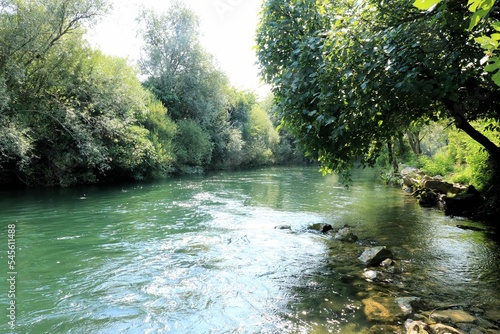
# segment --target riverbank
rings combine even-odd
[[[448,182],[443,176],[429,176],[423,170],[411,167],[407,167],[395,176],[390,178],[390,183],[402,186],[402,190],[407,194],[414,196],[422,207],[431,208],[437,208],[443,211],[445,215],[453,217],[465,217],[477,221],[481,221],[490,224],[496,223],[500,214],[499,208],[497,204],[498,199],[492,194],[479,192],[474,186]]]

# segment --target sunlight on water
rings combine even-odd
[[[364,173],[349,190],[339,184],[336,176],[322,177],[312,168],[290,168],[219,174],[117,188],[113,187],[31,191],[0,197],[1,224],[16,223],[19,249],[17,299],[18,306],[17,333],[364,333],[371,327],[364,314],[362,300],[366,283],[358,277],[362,269],[356,259],[359,254],[358,246],[332,242],[332,237],[306,230],[312,224],[329,223],[336,228],[348,223],[363,240],[390,246],[412,274],[412,279],[405,283],[408,290],[422,291],[448,302],[461,298],[461,302],[494,303],[498,296],[497,287],[499,248],[478,232],[457,229],[454,221],[435,211],[423,210],[397,190],[382,186]],[[280,225],[288,225],[291,229],[274,229]],[[0,300],[6,306],[6,297],[2,292]],[[0,332],[7,328],[2,322]],[[0,236],[5,240],[5,228]],[[0,260],[6,262],[5,253]]]

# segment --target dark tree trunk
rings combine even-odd
[[[389,163],[391,164],[393,171],[393,173],[398,173],[399,171],[399,169],[397,161],[394,154],[394,146],[391,138],[387,143],[389,158]]]
[[[474,128],[466,119],[464,115],[464,112],[461,107],[457,104],[447,100],[443,102],[444,104],[453,116],[455,120],[455,124],[457,128],[463,130],[467,134],[473,139],[484,147],[487,151],[492,159],[497,162],[500,161],[500,148],[485,136]]]

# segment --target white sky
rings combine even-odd
[[[255,91],[262,97],[268,92],[268,88],[259,81],[255,52],[251,48],[255,45],[254,38],[259,12],[262,0],[184,0],[185,5],[199,15],[200,21],[201,41],[206,51],[215,56],[217,64],[230,79],[232,85],[243,90]],[[113,11],[88,32],[87,38],[93,46],[99,48],[106,54],[128,58],[133,64],[139,58],[141,47],[141,41],[137,34],[138,26],[136,20],[141,8],[151,8],[158,11],[166,11],[170,5],[170,0],[113,0]]]

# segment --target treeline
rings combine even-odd
[[[224,74],[216,67],[214,59],[203,50],[198,39],[198,19],[193,13],[177,3],[164,15],[145,10],[140,17],[145,44],[139,68],[131,67],[125,59],[108,56],[90,47],[84,38],[85,27],[106,14],[110,7],[105,0],[48,0],[43,2],[26,0],[3,0],[0,5],[0,185],[58,186],[166,176],[175,173],[189,173],[212,169],[240,168],[301,160],[301,155],[295,147],[293,138],[276,130],[276,124],[269,116],[270,103],[259,102],[254,94],[233,88]],[[138,78],[139,73],[145,80],[141,83]]]

